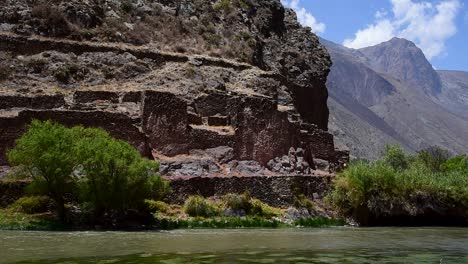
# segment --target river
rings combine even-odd
[[[0,263],[65,263],[69,264],[80,263],[155,263],[174,264],[189,263],[193,264],[202,263],[287,263],[416,263],[468,263],[468,229],[456,228],[357,228],[344,227],[340,228],[311,229],[245,230],[183,230],[159,232],[46,232],[0,231]]]

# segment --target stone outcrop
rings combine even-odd
[[[284,8],[278,0],[262,0],[240,5],[235,1],[230,1],[234,8],[226,14],[218,10],[214,1],[155,1],[162,7],[161,16],[175,16],[181,21],[192,20],[210,10],[210,19],[217,21],[209,31],[213,39],[222,32],[220,25],[250,40],[255,47],[245,61],[234,55],[214,54],[206,50],[178,52],[160,51],[150,44],[144,46],[110,43],[97,38],[90,41],[76,41],[70,36],[60,39],[39,36],[34,33],[54,37],[24,17],[24,24],[30,25],[32,31],[26,32],[17,24],[11,32],[0,32],[0,67],[8,66],[8,73],[0,77],[0,165],[7,165],[5,153],[23,133],[31,119],[52,120],[69,126],[78,125],[103,128],[115,137],[129,142],[145,156],[161,161],[161,172],[169,178],[203,176],[237,176],[312,175],[317,168],[332,172],[345,165],[349,154],[335,149],[332,136],[326,131],[328,122],[327,93],[325,83],[330,64],[329,56],[309,29],[300,26],[293,12]],[[66,22],[88,27],[88,23],[83,24],[66,12]],[[181,36],[181,42],[198,36],[193,31]],[[228,44],[239,39],[224,35],[224,41]],[[284,155],[293,169],[284,169]],[[6,8],[0,19],[11,10]],[[99,28],[101,24],[94,21],[93,25]],[[291,156],[291,148],[297,153]],[[63,3],[56,7],[61,10]]]

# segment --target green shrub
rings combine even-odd
[[[383,161],[379,161],[367,164],[361,162],[352,164],[336,177],[334,187],[330,193],[328,199],[336,209],[345,215],[355,217],[358,221],[363,222],[370,217],[378,218],[391,216],[395,212],[409,216],[414,215],[417,209],[426,205],[430,207],[435,204],[441,208],[456,208],[462,211],[468,211],[468,174],[457,171],[451,172],[434,172],[423,166],[412,166],[405,170],[397,169]]]
[[[213,9],[217,11],[223,10],[225,13],[228,13],[233,10],[232,9],[231,0],[219,0],[218,2],[213,5]]]
[[[257,199],[251,199],[250,204],[251,202],[251,208],[248,213],[249,215],[269,218],[272,217],[279,216],[283,213],[278,209],[270,206]]]
[[[468,176],[468,156],[466,155],[460,155],[449,159],[445,162],[442,164],[441,169],[446,172],[463,172],[467,174]]]
[[[66,64],[59,68],[55,71],[54,75],[57,81],[61,82],[66,84],[69,83],[70,79],[79,72],[80,69],[78,65],[72,64]]]
[[[160,201],[150,200],[145,200],[145,203],[149,210],[154,213],[157,212],[166,213],[168,212],[170,208],[169,205],[164,202]]]
[[[121,2],[121,7],[122,11],[124,11],[126,13],[131,13],[133,11],[134,7],[134,6],[131,0],[125,0]]]
[[[79,182],[81,201],[92,204],[96,214],[99,215],[111,212],[123,212],[130,209],[136,209],[143,205],[144,200],[153,196],[157,198],[161,198],[165,195],[157,192],[167,190],[167,186],[156,172],[159,168],[159,164],[155,162],[141,157],[140,153],[136,149],[126,142],[112,138],[107,132],[101,129],[82,128],[82,138],[75,143],[74,154],[83,173],[87,177],[81,178]]]
[[[26,196],[28,197],[23,197],[14,202],[10,207],[12,210],[29,214],[43,213],[48,211],[48,209],[50,202],[50,198],[46,196]]]
[[[184,212],[188,215],[194,217],[211,217],[220,215],[220,209],[215,204],[200,196],[191,196],[185,201],[184,208]]]
[[[297,208],[305,208],[309,210],[315,210],[316,208],[316,206],[314,202],[306,197],[304,194],[300,194],[294,197],[294,206]]]
[[[222,199],[225,207],[230,208],[236,210],[245,210],[246,214],[247,213],[251,210],[252,205],[251,204],[251,200],[250,193],[246,192],[245,193],[240,195],[238,194],[229,194],[225,195]]]
[[[386,145],[383,160],[395,169],[400,170],[406,169],[409,167],[409,163],[407,155],[405,153],[402,148],[398,145]]]
[[[440,172],[442,169],[442,165],[449,159],[450,155],[448,151],[440,148],[436,146],[433,146],[426,149],[422,150],[418,152],[418,159],[429,169],[434,172]]]
[[[15,148],[9,151],[7,155],[12,166],[20,166],[19,170],[26,173],[33,180],[28,189],[35,194],[48,196],[56,203],[57,212],[61,220],[65,222],[65,196],[74,193],[78,194],[80,201],[91,206],[97,216],[107,213],[119,213],[131,209],[138,209],[144,206],[144,200],[151,198],[158,200],[162,199],[170,190],[169,184],[156,174],[159,167],[158,163],[141,157],[140,153],[126,142],[112,138],[106,131],[99,129],[78,127],[68,128],[49,121],[44,122],[33,121],[24,135],[17,140]]]
[[[74,187],[74,181],[72,177],[72,173],[75,168],[77,161],[74,149],[74,141],[77,137],[75,130],[66,128],[63,126],[49,121],[43,122],[34,120],[28,127],[27,132],[20,137],[16,142],[16,146],[6,154],[11,166],[19,166],[32,180],[29,190],[33,193],[39,195],[47,195],[55,202],[59,218],[65,222],[65,195],[73,191]]]

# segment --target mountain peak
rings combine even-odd
[[[417,88],[422,89],[425,94],[438,94],[441,90],[441,82],[439,76],[425,56],[422,50],[409,40],[395,37],[388,41],[374,46],[363,48],[358,50],[364,57],[365,62],[377,71],[391,75],[398,79],[405,81]]]
[[[416,44],[413,42],[404,38],[394,37],[388,41],[386,42],[392,45],[402,45],[412,46],[416,47]]]

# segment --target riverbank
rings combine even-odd
[[[214,217],[210,218],[194,217],[179,218],[175,217],[167,217],[159,218],[155,217],[153,223],[147,226],[134,224],[133,226],[127,226],[128,231],[159,230],[194,229],[227,229],[260,228],[272,228],[276,229],[293,228],[317,228],[339,226],[343,226],[346,224],[345,220],[323,217],[300,218],[294,221],[277,218],[247,217]],[[105,231],[117,230],[104,226],[92,226],[65,224],[61,224],[49,213],[32,215],[6,210],[0,210],[0,230],[33,231],[90,231],[94,230]],[[120,230],[126,230],[125,227]]]

